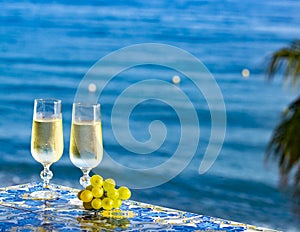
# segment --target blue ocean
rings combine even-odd
[[[300,231],[299,219],[293,213],[293,202],[289,196],[289,191],[283,192],[278,189],[278,170],[276,161],[265,162],[265,150],[273,129],[279,121],[281,112],[297,95],[297,90],[284,86],[279,76],[272,82],[266,81],[265,70],[272,52],[285,46],[300,36],[300,2],[291,0],[266,1],[250,0],[243,1],[225,0],[180,0],[168,1],[160,0],[144,1],[140,0],[118,1],[69,1],[16,0],[0,2],[0,187],[40,180],[39,173],[43,167],[33,159],[30,152],[30,141],[34,98],[54,97],[63,100],[64,141],[65,147],[63,157],[50,167],[54,174],[53,183],[79,188],[80,170],[73,165],[68,156],[72,106],[79,84],[85,75],[98,60],[119,49],[136,44],[149,43],[167,44],[190,53],[205,65],[220,88],[226,109],[227,123],[224,143],[215,162],[207,172],[199,174],[198,169],[209,140],[211,125],[210,111],[204,96],[197,92],[188,78],[168,69],[147,65],[121,73],[110,81],[99,98],[101,106],[104,148],[113,160],[131,168],[147,168],[159,165],[172,157],[178,144],[178,117],[172,106],[150,99],[136,106],[130,116],[130,130],[135,139],[145,143],[149,138],[149,124],[159,119],[169,131],[162,146],[150,154],[143,155],[130,152],[120,144],[112,130],[111,119],[114,102],[125,89],[144,79],[161,79],[172,84],[172,77],[177,74],[182,80],[175,88],[185,92],[194,104],[198,116],[201,133],[196,153],[183,171],[167,182],[158,186],[144,189],[133,189],[132,199],[149,203],[284,231]],[[103,161],[95,171],[107,178],[114,174],[115,166]],[[135,97],[126,99],[125,104],[133,104]],[[141,92],[154,91],[145,87]],[[144,176],[134,177],[143,181]],[[243,69],[248,74],[242,75]]]

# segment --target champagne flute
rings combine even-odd
[[[83,175],[80,179],[80,183],[84,188],[89,185],[89,172],[94,168],[101,162],[103,155],[102,132],[101,120],[100,111],[100,104],[78,103],[73,103],[72,116],[72,122],[70,140],[70,149],[69,153],[71,162],[77,167],[81,169]]]
[[[62,121],[61,104],[61,100],[57,99],[52,99],[34,99],[34,107],[33,120],[31,142],[31,153],[34,159],[43,165],[44,169],[41,171],[40,176],[43,181],[43,190],[34,192],[31,195],[32,198],[37,199],[53,199],[59,196],[53,191],[51,191],[49,182],[53,175],[52,170],[51,172],[50,167],[53,163],[58,161],[61,157],[63,153],[63,134]]]

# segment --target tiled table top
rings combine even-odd
[[[104,231],[196,231],[275,231],[268,229],[234,222],[213,217],[201,215],[157,206],[129,200],[124,202],[120,210],[106,211],[97,212],[84,210],[81,203],[77,198],[77,194],[79,190],[58,185],[52,185],[53,190],[60,194],[60,198],[52,201],[36,200],[32,200],[29,196],[31,192],[42,189],[42,183],[31,183],[20,185],[0,188],[0,231]]]

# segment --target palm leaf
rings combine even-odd
[[[296,100],[291,103],[282,115],[281,120],[274,130],[266,149],[266,159],[273,157],[278,160],[281,187],[287,185],[291,172],[295,171],[293,187],[293,197],[294,201],[293,204],[295,207],[295,212],[300,215],[300,96]],[[278,50],[272,56],[267,69],[267,77],[270,81],[274,79],[275,74],[282,73],[283,77],[283,81],[289,82],[293,87],[298,87],[300,74],[300,40],[295,40],[289,47]]]
[[[291,78],[290,82],[294,86],[298,84],[300,75],[300,40],[294,40],[289,47],[280,49],[272,54],[271,58],[267,67],[267,76],[269,80],[275,79],[274,78],[275,74],[280,73],[278,72],[283,71],[283,76],[285,81],[289,81],[289,78]]]
[[[282,116],[281,121],[274,130],[270,140],[266,149],[266,158],[268,159],[272,156],[276,159],[278,159],[278,162],[282,183],[286,183],[286,178],[294,168],[300,164],[300,101],[300,96],[289,106],[287,110]],[[297,183],[300,179],[295,179]],[[299,175],[300,178],[300,172]]]

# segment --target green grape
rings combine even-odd
[[[113,189],[114,188],[116,184],[114,180],[111,178],[106,179],[103,183],[103,187],[107,192],[109,189]]]
[[[93,199],[91,202],[91,205],[93,209],[97,210],[101,208],[102,203],[100,199],[96,198],[97,199]]]
[[[92,193],[94,197],[99,198],[103,196],[104,191],[102,187],[97,187],[99,186],[95,187],[92,189]]]
[[[119,194],[119,198],[123,200],[127,200],[128,199],[131,197],[131,192],[127,187],[123,186],[121,186],[118,190]]]
[[[107,197],[111,198],[111,199],[115,200],[119,198],[119,193],[117,189],[113,188],[108,190],[107,191]]]
[[[118,199],[114,200],[113,204],[113,208],[117,209],[120,208],[121,204],[122,206],[122,200],[121,199]]]
[[[93,187],[94,186],[90,185],[88,186],[84,189],[92,191]]]
[[[84,209],[89,210],[93,209],[92,204],[91,206],[91,201],[89,202],[83,202],[83,205]]]
[[[114,201],[110,198],[107,197],[102,200],[102,205],[103,209],[107,210],[111,210],[113,207]]]
[[[93,199],[93,195],[91,191],[89,190],[83,190],[81,194],[80,195],[80,199],[84,202],[89,202]]]
[[[81,196],[80,198],[81,193],[85,190],[82,190],[78,192],[77,196],[79,200],[81,200]]]
[[[103,183],[103,178],[99,175],[93,175],[90,180],[91,185],[94,187],[98,186],[101,187]]]

